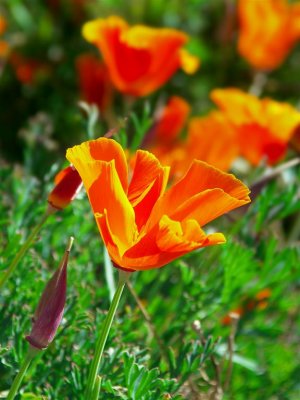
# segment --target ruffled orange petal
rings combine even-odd
[[[162,167],[157,159],[150,152],[139,150],[136,154],[135,166],[134,167],[132,179],[129,186],[128,193],[128,198],[134,208],[138,229],[140,230],[147,220],[152,210],[152,209],[158,198],[164,191],[167,183],[169,169],[166,167]]]
[[[115,160],[115,167],[124,190],[126,193],[128,186],[128,168],[125,154],[121,146],[115,140],[104,138],[98,138],[100,139],[85,142],[80,145],[76,146],[67,150],[66,157],[74,166],[82,177],[82,179],[87,191],[99,173],[98,168],[97,160],[108,161]]]
[[[195,219],[201,226],[203,226],[222,215],[249,202],[249,200],[240,200],[227,194],[224,190],[218,188],[207,190],[195,195],[179,206],[175,212],[169,215],[174,219],[184,221],[191,218]]]
[[[102,215],[106,209],[107,215],[107,219],[113,241],[117,246],[119,251],[121,254],[127,250],[133,243],[136,239],[137,233],[134,211],[124,191],[119,179],[115,166],[114,160],[107,162],[98,162],[99,175],[90,187],[88,191],[89,198],[94,212],[95,213]]]
[[[120,253],[123,253],[127,248],[131,246],[135,239],[137,234],[134,211],[130,203],[124,190],[125,184],[127,189],[127,166],[124,153],[120,145],[112,139],[101,138],[95,141],[86,142],[67,150],[67,159],[74,165],[82,179],[89,197],[94,213],[102,214],[107,210],[107,217],[110,230],[114,242],[117,246]],[[104,161],[99,161],[100,157]],[[120,180],[123,176],[123,182]]]
[[[226,238],[220,233],[206,235],[201,229],[196,221],[192,220],[185,221],[181,224],[180,222],[172,220],[166,215],[164,215],[157,226],[150,231],[145,236],[123,255],[122,263],[125,267],[137,270],[144,270],[161,267],[179,257],[195,249],[212,245],[224,243]]]
[[[182,223],[171,219],[165,214],[159,222],[159,230],[157,234],[156,240],[158,248],[162,251],[171,252],[188,252],[193,250],[199,247],[199,243],[203,243],[206,237],[205,233],[202,230],[196,220],[190,219],[187,220]]]
[[[148,227],[152,226],[156,224],[158,220],[162,215],[166,214],[171,216],[175,214],[179,207],[182,207],[183,204],[194,196],[209,189],[218,189],[222,191],[232,198],[239,201],[236,202],[236,207],[243,204],[250,202],[249,193],[249,189],[240,181],[230,174],[225,173],[205,163],[195,159],[186,175],[177,183],[168,190],[157,202],[149,219]],[[218,204],[217,204],[212,207],[218,207]],[[221,210],[224,205],[220,205]]]

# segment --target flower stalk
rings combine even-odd
[[[107,315],[105,319],[102,331],[97,341],[96,346],[94,357],[90,368],[87,385],[84,398],[87,400],[93,400],[98,398],[98,394],[95,398],[95,393],[99,393],[100,389],[99,379],[101,379],[98,374],[103,352],[112,323],[124,288],[126,282],[128,278],[129,273],[119,269],[119,280],[117,288],[112,301]],[[99,386],[99,389],[96,387]]]
[[[7,400],[13,400],[15,397],[21,384],[26,373],[30,365],[32,360],[35,356],[40,350],[34,348],[30,346],[29,350],[25,359],[18,373],[15,378],[11,387],[8,395]]]

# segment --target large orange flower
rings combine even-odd
[[[217,104],[237,130],[239,144],[241,154],[250,161],[253,165],[257,165],[265,157],[267,161],[271,165],[281,160],[286,153],[287,145],[293,134],[295,129],[300,123],[300,113],[293,107],[286,103],[282,103],[266,98],[261,100],[254,96],[237,89],[217,89],[211,92],[211,99]]]
[[[198,67],[199,62],[197,58],[188,53],[183,47],[188,41],[188,36],[180,31],[174,29],[164,28],[160,29],[147,27],[142,25],[136,25],[131,27],[121,18],[116,16],[112,16],[106,19],[98,19],[86,23],[83,27],[83,35],[86,40],[96,45],[101,52],[105,62],[107,64],[113,83],[121,92],[135,96],[145,96],[159,88],[181,67],[188,73],[193,73]]]
[[[67,157],[80,174],[87,192],[103,240],[114,263],[121,268],[129,270],[143,270],[160,267],[194,249],[226,242],[222,233],[207,234],[201,229],[204,225],[225,213],[250,201],[248,188],[233,176],[222,172],[202,162],[195,160],[184,178],[166,191],[168,176],[168,167],[162,167],[158,160],[150,152],[139,150],[137,153],[135,167],[129,184],[127,164],[123,148],[112,139],[100,138],[100,139],[83,143],[67,150]]]
[[[299,39],[300,27],[300,3],[289,4],[287,0],[239,0],[238,7],[240,30],[238,44],[238,49],[241,55],[246,58],[248,62],[256,68],[268,70],[276,68],[283,62],[295,43]]]

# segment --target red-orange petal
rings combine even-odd
[[[84,176],[83,181],[87,191],[98,175],[97,166],[98,165],[97,161],[104,161],[108,162],[115,159],[115,167],[123,188],[125,192],[127,192],[128,184],[128,168],[125,154],[119,143],[112,139],[104,138],[100,138],[95,140],[84,142],[80,145],[75,146],[67,150],[66,158],[74,165],[74,167],[78,170],[80,175]]]
[[[183,207],[183,205],[196,195],[198,196],[202,192],[214,189],[219,191],[216,193],[225,193],[225,196],[230,198],[234,201],[229,208],[232,209],[247,203],[250,202],[249,193],[249,189],[239,180],[232,175],[226,173],[198,160],[194,160],[186,175],[177,183],[168,190],[157,202],[149,219],[148,227],[151,227],[155,225],[162,215],[166,214],[172,217],[179,210]],[[210,203],[210,207],[224,210],[224,206],[222,203],[219,205]],[[216,209],[215,212],[221,215]]]
[[[54,179],[56,184],[54,188],[50,193],[48,197],[48,201],[51,206],[58,209],[62,209],[66,207],[75,197],[79,191],[82,185],[82,181],[78,173],[74,167],[68,165],[68,167],[59,172]]]

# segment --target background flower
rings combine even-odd
[[[120,92],[136,96],[145,96],[156,90],[168,81],[173,74],[181,67],[188,73],[192,73],[197,69],[198,65],[196,59],[183,50],[183,46],[188,42],[188,36],[182,32],[174,29],[166,28],[152,28],[141,25],[136,25],[131,27],[121,18],[116,16],[112,16],[106,19],[99,19],[86,23],[83,28],[83,35],[86,40],[94,44],[98,47],[109,70],[112,81]]]
[[[300,124],[300,113],[293,107],[286,103],[282,103],[269,99],[259,99],[255,96],[244,92],[238,89],[215,89],[211,94],[212,99],[226,116],[233,125],[237,131],[239,145],[241,154],[254,165],[258,165],[261,160],[265,159],[271,165],[281,160],[284,156],[286,152],[288,143],[293,135],[295,128]]]

